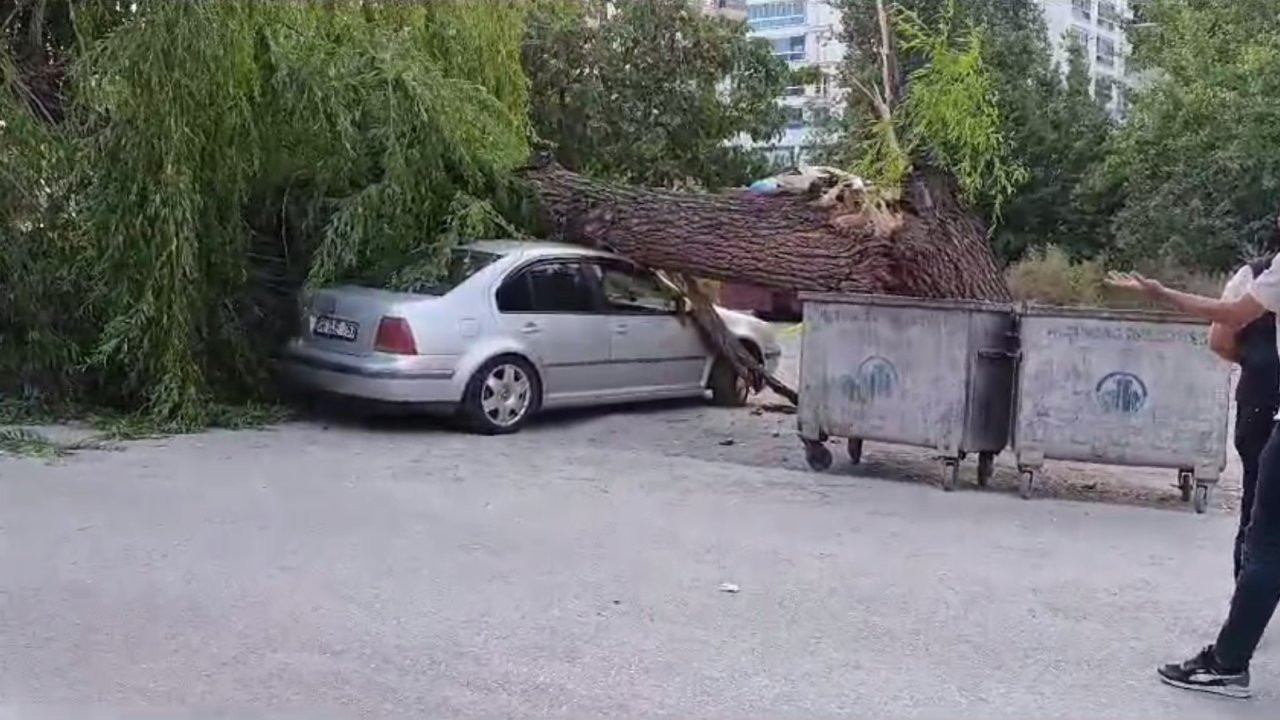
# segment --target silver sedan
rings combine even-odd
[[[474,431],[489,434],[514,433],[540,409],[706,396],[719,405],[742,405],[750,391],[724,360],[710,355],[691,319],[682,313],[680,296],[659,277],[615,255],[567,245],[488,240],[453,250],[444,280],[415,294],[356,287],[340,287],[310,292],[303,300],[300,334],[289,342],[281,364],[287,381],[307,391],[424,409],[445,408],[460,415]],[[772,326],[749,316],[720,309],[728,328],[773,372],[781,351]]]

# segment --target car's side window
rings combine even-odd
[[[603,293],[610,312],[624,314],[675,314],[679,308],[679,301],[675,292],[660,282],[654,275],[620,263],[606,263],[599,266]]]
[[[499,311],[505,313],[557,313],[580,314],[595,312],[596,308],[591,286],[578,263],[572,262],[555,262],[539,264],[521,271],[506,281],[498,290],[497,301]]]

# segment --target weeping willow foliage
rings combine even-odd
[[[969,203],[990,205],[997,220],[1003,205],[1028,175],[1012,156],[997,98],[993,72],[984,64],[983,33],[976,27],[965,27],[958,19],[956,0],[947,0],[937,18],[929,20],[899,5],[892,6],[892,24],[902,56],[911,60],[915,68],[906,76],[905,94],[890,118],[878,117],[867,120],[859,144],[857,171],[883,188],[900,189],[917,162],[923,161],[952,173]]]
[[[65,380],[63,368],[74,366],[80,355],[76,340],[64,331],[80,318],[85,309],[81,303],[88,286],[85,277],[84,253],[79,252],[66,232],[66,189],[72,146],[68,138],[27,111],[26,98],[0,91],[0,290],[0,371],[8,377],[9,390],[39,387],[60,391]],[[0,86],[15,86],[17,69],[9,59],[0,53]]]
[[[0,203],[1,282],[18,289],[1,309],[0,373],[32,392],[82,395],[96,403],[143,410],[153,419],[173,429],[201,426],[218,403],[255,400],[268,385],[269,355],[293,319],[292,294],[303,283],[415,281],[436,272],[451,243],[469,235],[488,234],[501,219],[490,201],[505,199],[504,177],[527,156],[527,84],[519,62],[524,13],[519,3],[323,3],[173,0],[138,4],[136,15],[78,50],[70,63],[69,118],[61,127],[43,127],[11,92],[0,103],[0,182],[25,189],[25,201]]]
[[[911,74],[904,109],[909,135],[928,145],[933,161],[953,172],[970,202],[989,201],[997,219],[1003,204],[1026,178],[1027,173],[1010,155],[1010,145],[1004,134],[1004,121],[997,102],[993,74],[984,61],[982,31],[974,27],[957,31],[955,0],[948,0],[935,27],[930,27],[913,12],[899,10],[897,28],[904,53],[920,55],[926,61]]]

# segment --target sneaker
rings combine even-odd
[[[1250,697],[1249,681],[1250,681],[1248,669],[1233,670],[1220,667],[1211,645],[1191,659],[1181,663],[1164,665],[1157,670],[1160,679],[1165,683],[1176,687],[1242,699]]]

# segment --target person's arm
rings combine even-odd
[[[1241,349],[1239,345],[1238,331],[1221,323],[1214,322],[1211,326],[1209,334],[1209,347],[1216,355],[1229,362],[1238,363],[1241,358]],[[1245,264],[1234,274],[1226,284],[1221,296],[1223,300],[1232,301],[1248,293],[1253,278],[1253,272],[1249,264]]]
[[[1209,347],[1214,353],[1227,362],[1237,363],[1241,360],[1240,350],[1237,340],[1237,331],[1222,324],[1214,322],[1211,326],[1209,334]]]
[[[1195,295],[1167,288],[1157,281],[1149,279],[1135,273],[1112,273],[1107,282],[1114,287],[1136,291],[1149,299],[1172,307],[1184,313],[1226,326],[1234,331],[1239,329],[1266,313],[1267,309],[1251,291],[1234,300],[1226,300]]]

